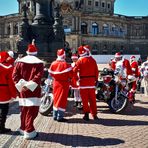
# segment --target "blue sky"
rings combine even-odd
[[[148,0],[116,0],[115,5],[115,12],[116,14],[120,14],[130,16],[148,16]],[[0,0],[0,16],[18,12],[18,5],[17,0]]]

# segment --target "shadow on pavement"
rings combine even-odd
[[[59,143],[66,146],[78,147],[79,146],[83,147],[98,146],[104,146],[117,145],[123,143],[124,143],[124,141],[120,139],[114,138],[101,138],[88,136],[78,135],[59,134],[53,133],[45,133],[39,132],[39,137],[33,140],[42,141],[47,141],[52,142]]]
[[[146,121],[132,120],[128,120],[112,119],[103,119],[99,118],[98,120],[94,120],[84,121],[83,119],[75,118],[74,119],[70,119],[68,120],[68,124],[72,123],[73,125],[73,123],[86,124],[100,124],[106,126],[137,126],[137,125],[139,126],[148,125],[148,122]]]

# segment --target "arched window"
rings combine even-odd
[[[87,34],[87,25],[84,21],[82,24],[81,22],[81,33],[83,34]]]
[[[14,27],[14,34],[18,34],[18,24],[15,24]]]
[[[92,26],[92,33],[93,35],[97,35],[99,31],[98,24],[97,23],[93,23]]]
[[[109,33],[109,25],[107,24],[103,24],[103,33],[104,35],[108,35]]]
[[[112,27],[112,34],[116,36],[117,36],[121,33],[119,33],[119,29],[118,26],[113,24]]]
[[[10,35],[10,25],[8,25],[7,28],[7,35]]]

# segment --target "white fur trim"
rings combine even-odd
[[[8,51],[9,57],[10,55],[13,59],[14,55],[14,52],[12,51]]]
[[[10,100],[8,101],[6,101],[0,102],[0,104],[4,104],[9,103],[12,101]]]
[[[96,87],[94,86],[81,86],[78,88],[83,89],[91,89]]]
[[[26,51],[27,54],[30,55],[37,55],[37,52],[30,52]]]
[[[4,64],[0,63],[0,67],[1,66],[7,69],[8,69],[12,67],[12,65],[6,66]]]
[[[57,111],[58,110],[65,112],[63,111],[67,110],[59,107],[58,108],[54,106],[53,105],[53,109]]]
[[[28,82],[23,86],[25,86],[30,90],[33,92],[36,88],[38,85],[35,81],[34,83],[32,80]]]
[[[27,139],[34,139],[32,138],[36,137],[37,133],[35,130],[31,132],[30,133],[25,131],[24,132],[24,138]]]
[[[22,135],[24,135],[24,131],[19,128],[17,131]]]
[[[128,75],[128,79],[132,80],[130,81],[135,81],[136,77],[135,79],[135,76],[131,75]]]
[[[29,63],[30,64],[34,64],[43,63],[44,65],[44,61],[43,61],[36,57],[32,55],[28,55],[18,60],[18,62]]]
[[[88,48],[84,47],[83,47],[86,51],[90,51]]]
[[[23,79],[20,79],[18,83],[16,84],[15,85],[15,86],[19,92],[21,92],[23,87],[23,86],[28,82]]]
[[[132,68],[132,71],[135,71],[136,69],[137,68]]]
[[[86,55],[87,55],[87,51],[82,54],[79,54],[80,57],[82,57]]]
[[[72,56],[71,59],[78,59],[78,57],[76,56]]]
[[[68,72],[72,70],[72,67],[70,67],[60,72],[53,71],[49,69],[48,72],[52,74],[60,74]]]
[[[19,106],[40,106],[41,102],[41,98],[33,97],[31,98],[19,98]]]

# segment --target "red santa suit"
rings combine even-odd
[[[96,101],[95,88],[96,81],[98,80],[98,68],[96,62],[92,57],[92,56],[87,55],[89,54],[88,51],[83,48],[83,46],[80,46],[78,49],[78,50],[80,57],[76,63],[76,65],[73,70],[75,72],[79,72],[80,80],[80,93],[83,104],[83,110],[85,114],[86,115],[82,118],[85,119],[86,116],[87,118],[86,120],[89,120],[88,117],[87,117],[89,112],[91,113],[93,117],[96,117],[97,113]]]
[[[41,83],[41,79],[43,75],[43,61],[34,56],[35,55],[37,54],[37,50],[35,46],[36,45],[30,45],[29,44],[27,53],[28,55],[20,59],[16,64],[13,71],[13,79],[15,83],[15,85],[19,93],[19,103],[21,110],[21,122],[20,133],[23,134],[25,139],[30,139],[36,137],[37,134],[34,127],[33,123],[38,114],[39,107],[40,103],[41,95],[41,89],[40,85]]]
[[[116,60],[115,67],[115,72],[118,72],[118,76],[119,75],[121,80],[126,80],[128,79],[133,82],[134,80],[135,82],[135,76],[133,76],[132,70],[130,64],[130,62],[126,59],[122,57],[120,53],[116,53],[115,55],[115,59],[120,58],[120,60]],[[132,84],[132,89],[129,91],[128,96],[129,101],[132,102],[134,101],[134,97],[133,90],[135,86]],[[124,84],[123,82],[122,84]],[[126,83],[125,84],[126,86]]]
[[[12,79],[11,67],[13,66],[7,66],[4,64],[6,61],[6,60],[9,56],[7,52],[0,52],[0,132],[5,132],[6,130],[5,131],[5,126],[6,118],[8,113],[9,107],[9,103],[11,100],[12,99],[16,97],[16,91],[14,83]]]
[[[131,91],[135,93],[137,88],[137,79],[139,76],[138,62],[136,61],[135,56],[131,56],[130,59],[130,63],[133,75],[133,77],[134,75],[136,79],[134,79],[136,80],[131,83],[133,83]]]
[[[74,98],[75,104],[73,105],[79,108],[82,108],[81,103],[82,99],[81,101],[79,86],[79,73],[75,72],[73,72],[73,76],[71,82],[71,86],[74,92]],[[78,59],[78,55],[76,54],[72,54],[71,58],[73,62],[71,65],[74,69],[76,62]]]
[[[63,49],[59,49],[57,52],[57,54],[58,58],[53,62],[52,63],[49,69],[49,73],[53,78],[53,99],[54,97],[53,106],[53,116],[54,120],[62,121],[63,120],[65,109],[66,111],[67,101],[68,95],[70,83],[72,76],[72,69],[71,65],[66,62],[65,59],[65,51]]]

